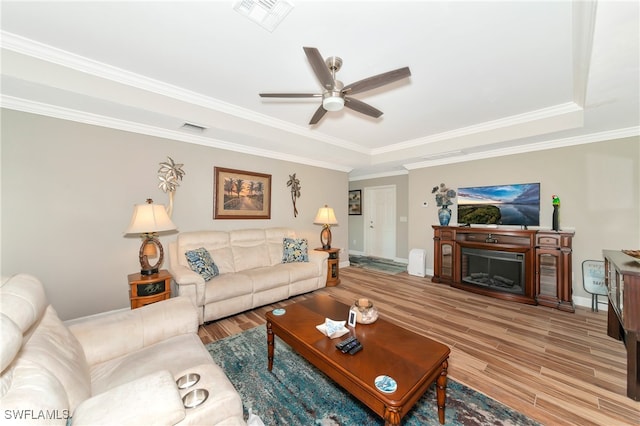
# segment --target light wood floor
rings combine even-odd
[[[415,332],[446,344],[452,349],[449,364],[449,377],[493,398],[546,425],[640,425],[640,403],[626,397],[626,354],[623,343],[606,336],[606,311],[595,313],[588,308],[578,307],[576,313],[561,312],[550,308],[520,304],[477,295],[403,273],[396,276],[350,267],[340,269],[341,285],[317,290],[349,305],[358,297],[368,297],[374,301],[382,317]],[[207,343],[265,323],[264,315],[268,311],[310,296],[302,295],[200,327],[200,338]]]

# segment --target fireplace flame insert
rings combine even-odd
[[[462,281],[468,284],[501,292],[521,295],[525,295],[525,255],[521,253],[508,252],[504,251],[479,249],[462,247],[461,256],[461,269]]]

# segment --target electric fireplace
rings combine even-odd
[[[462,247],[461,250],[461,278],[464,283],[495,291],[514,294],[525,295],[525,256],[521,253],[494,250],[490,250]]]

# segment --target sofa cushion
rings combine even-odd
[[[0,329],[2,332],[2,346],[0,350],[0,371],[4,371],[6,367],[10,365],[16,355],[21,349],[23,341],[23,334],[16,324],[3,313],[0,313]]]
[[[131,425],[136,426],[141,424],[148,425],[174,425],[185,418],[185,408],[173,376],[168,370],[161,370],[113,388],[84,401],[73,413],[72,424],[80,426],[85,425],[95,426],[104,425],[111,425],[116,423],[121,426]]]
[[[265,236],[264,230],[258,229],[243,229],[229,232],[230,242],[234,261],[235,271],[238,272],[261,267],[270,266],[270,261]]]
[[[232,274],[222,274],[215,279],[205,283],[205,304],[213,302],[231,299],[243,295],[250,295],[253,291],[253,285],[251,279],[243,273],[234,273]]]
[[[48,303],[45,295],[44,288],[38,279],[28,274],[17,274],[3,281],[0,290],[0,311],[15,323],[24,334],[41,318]]]
[[[201,231],[197,232],[188,232],[180,233],[177,238],[178,253],[178,264],[190,268],[186,257],[182,255],[187,251],[196,249],[202,247],[206,248],[218,268],[220,274],[235,272],[229,237],[229,233],[224,231]]]
[[[284,264],[278,264],[280,265],[257,268],[254,268],[241,273],[251,279],[254,293],[278,287],[287,287],[290,282],[290,275]]]
[[[284,238],[297,238],[296,233],[291,229],[279,227],[281,228],[269,228],[265,229],[265,236],[268,248],[271,267],[272,266],[282,263],[283,241]]]
[[[68,398],[70,409],[74,410],[79,403],[91,396],[91,386],[89,369],[84,352],[77,339],[61,321],[52,307],[48,306],[43,317],[38,326],[28,341],[24,344],[19,356],[21,359],[28,360],[39,365],[57,378],[64,388]]]
[[[66,425],[71,412],[69,406],[67,395],[63,386],[53,374],[38,363],[19,357],[2,375],[2,392],[0,400],[0,409],[4,421],[10,424],[53,425]],[[51,413],[51,417],[44,421],[40,419],[26,419],[21,422],[12,417],[8,419],[4,416],[16,412],[25,413],[25,410],[32,410],[35,416],[41,413]]]
[[[197,249],[186,251],[185,255],[191,269],[201,275],[206,282],[219,275],[218,269],[207,250],[203,247]]]
[[[93,394],[97,394],[163,369],[169,370],[174,375],[178,372],[195,365],[210,363],[211,358],[197,334],[191,333],[173,337],[118,358],[95,365],[91,367],[91,373]]]
[[[303,262],[308,262],[308,243],[306,239],[301,239],[283,238],[283,248],[282,263]]]
[[[289,278],[291,283],[306,280],[312,278],[317,278],[319,274],[318,270],[319,268],[317,264],[309,262],[295,262],[293,263],[284,264],[281,266],[285,267],[289,274]]]

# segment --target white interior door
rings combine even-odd
[[[396,188],[394,184],[390,186],[364,188],[364,213],[365,218],[364,222],[365,250],[365,255],[391,259],[395,259],[396,255]]]

